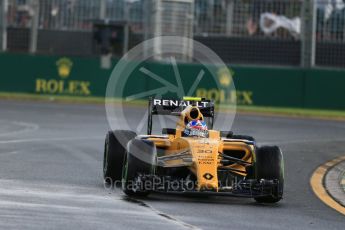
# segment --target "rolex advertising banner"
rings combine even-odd
[[[50,95],[81,96],[104,96],[107,79],[111,72],[99,68],[99,64],[96,59],[61,57],[39,56],[4,54],[0,54],[0,63],[2,71],[0,81],[0,92],[11,92],[37,94]]]
[[[178,70],[180,75],[181,83],[177,82],[174,70],[171,65],[159,63],[143,63],[137,66],[126,81],[123,92],[117,97],[127,97],[131,95],[137,95],[143,92],[148,92],[161,88],[165,85],[182,85],[183,91],[186,95],[192,94],[196,96],[212,99],[224,104],[236,103],[240,105],[245,105],[310,108],[345,109],[345,71],[335,70],[322,70],[314,69],[308,70],[297,68],[243,67],[229,65],[227,69],[215,69],[216,76],[211,76],[208,70],[199,64],[178,64]],[[19,55],[2,53],[0,57],[1,74],[0,81],[0,92],[17,93],[26,93],[40,95],[57,95],[87,97],[104,97],[108,80],[112,73],[112,69],[101,69],[99,58],[87,58]],[[193,84],[202,72],[202,80],[198,85],[194,87]],[[168,92],[164,97],[174,98],[174,94]],[[236,86],[236,90],[229,90],[232,84]],[[187,90],[191,88],[195,87],[192,93]],[[162,80],[158,80],[155,76],[159,76]],[[112,65],[117,65],[114,59]]]

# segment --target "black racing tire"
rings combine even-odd
[[[241,139],[255,142],[255,138],[251,136],[245,135],[234,135],[230,138],[233,139]]]
[[[128,147],[126,154],[126,162],[125,160],[122,176],[122,189],[125,194],[129,196],[141,196],[139,197],[147,196],[150,192],[152,188],[151,188],[149,183],[142,183],[141,186],[137,186],[136,182],[140,176],[146,175],[153,175],[155,170],[154,169],[156,158],[155,144],[152,141],[136,139],[134,139],[129,142]]]
[[[104,182],[109,185],[114,185],[116,181],[120,181],[122,176],[122,171],[124,159],[128,142],[136,137],[136,133],[128,130],[116,130],[114,131],[109,131],[106,136],[105,142],[104,153],[103,166],[103,170]]]
[[[256,161],[255,165],[256,177],[257,180],[263,179],[272,180],[278,180],[279,184],[273,191],[272,195],[267,196],[263,197],[256,197],[255,200],[260,203],[275,203],[281,200],[283,196],[284,184],[284,164],[283,155],[279,147],[275,146],[263,146],[256,149]]]

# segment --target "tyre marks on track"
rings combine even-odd
[[[128,197],[125,197],[124,200],[133,203],[135,203],[141,206],[145,207],[149,209],[158,215],[166,219],[184,227],[190,229],[196,230],[200,230],[201,229],[195,226],[184,222],[172,216],[162,212],[156,209],[150,205],[141,200],[136,199]]]

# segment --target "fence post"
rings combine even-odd
[[[124,30],[124,34],[123,51],[123,55],[125,55],[127,53],[129,44],[129,28],[130,18],[129,11],[130,3],[126,1],[125,0],[124,7],[124,15],[125,21]]]
[[[144,36],[144,41],[148,40],[150,38],[151,34],[151,30],[150,23],[152,20],[151,21],[152,3],[149,1],[151,0],[143,0],[143,9],[142,7],[143,14],[143,18]],[[145,44],[143,52],[143,56],[147,56],[148,54],[148,50],[147,43],[143,43]]]
[[[1,12],[0,15],[1,22],[0,35],[1,36],[0,38],[1,44],[0,51],[4,51],[3,52],[7,50],[7,16],[8,4],[8,0],[2,0],[0,4],[1,4],[0,7]]]
[[[106,0],[100,0],[100,6],[99,19],[101,20],[105,20],[106,18]]]
[[[31,24],[30,37],[29,52],[33,54],[36,53],[37,49],[38,34],[39,20],[39,0],[31,0],[32,16]]]
[[[225,31],[227,36],[231,36],[232,35],[233,27],[233,23],[234,7],[234,1],[229,1],[227,2],[226,13],[226,31]]]
[[[306,0],[302,2],[303,6],[302,18],[301,39],[301,66],[305,68],[310,68],[314,66],[315,65],[316,45],[316,16],[317,18],[316,4],[314,0]]]
[[[162,36],[162,0],[158,0],[154,1],[154,25],[151,25],[154,27],[153,32],[153,37],[157,37]],[[162,59],[161,50],[161,38],[157,38],[153,48],[154,52],[154,59],[156,60],[160,60]]]

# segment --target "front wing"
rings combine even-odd
[[[279,187],[280,185],[278,180],[267,180],[263,179],[259,180],[253,179],[245,179],[237,181],[230,186],[220,186],[218,191],[210,189],[210,190],[205,189],[201,190],[198,190],[196,185],[193,186],[190,182],[182,180],[175,180],[168,176],[160,177],[156,175],[140,175],[134,186],[141,190],[145,190],[155,192],[160,192],[176,194],[192,194],[205,195],[226,196],[230,196],[250,198],[273,196],[279,191]]]

